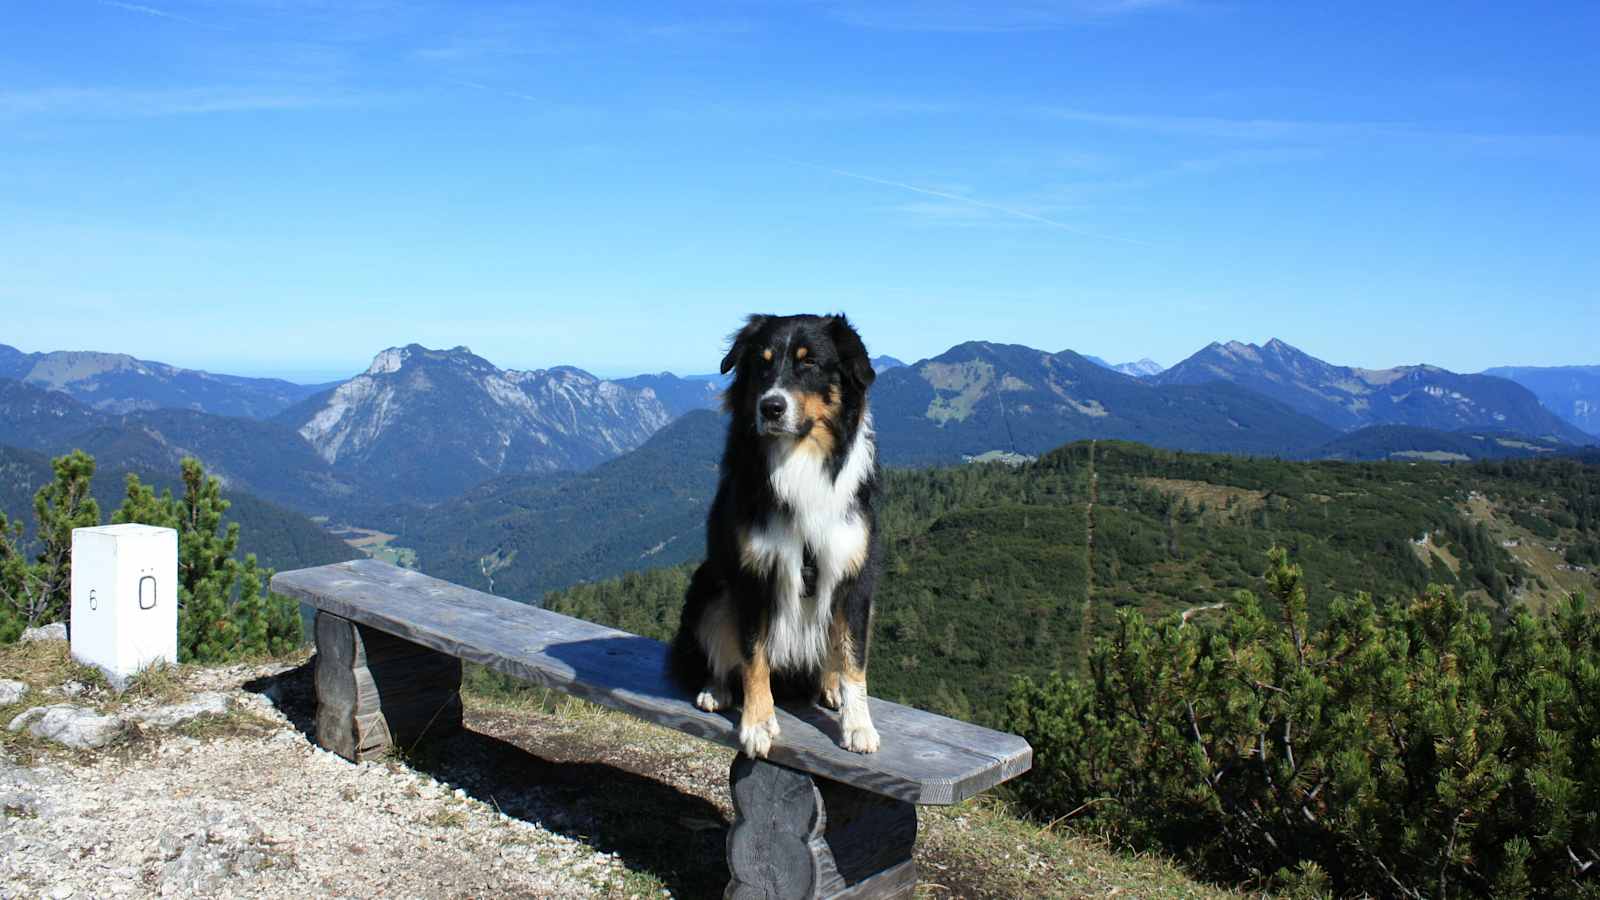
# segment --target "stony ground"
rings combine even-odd
[[[211,669],[183,667],[117,696],[65,660],[65,644],[58,650],[0,648],[0,678],[26,682],[27,694],[0,708],[0,729],[30,708],[71,702],[120,719],[120,732],[104,747],[77,751],[19,729],[0,733],[0,897],[454,897],[719,896],[727,877],[722,848],[730,815],[725,782],[732,752],[581,703],[535,692],[468,694],[468,731],[381,762],[354,765],[316,748],[308,736],[312,707],[309,668],[300,661]],[[924,811],[918,858],[924,897],[1217,896],[1219,892],[1186,879],[1165,862],[1112,855],[1092,840],[1057,835],[1016,820],[998,803],[986,801]],[[154,713],[212,693],[228,698],[227,710],[171,725]]]
[[[238,667],[185,673],[187,686],[226,692],[234,703],[229,714],[203,717],[175,730],[131,732],[96,752],[58,752],[43,746],[9,747],[22,760],[0,761],[0,897],[252,896],[429,897],[480,896],[576,897],[625,893],[636,879],[617,858],[527,819],[513,818],[399,762],[352,764],[315,747],[273,700],[280,667]]]

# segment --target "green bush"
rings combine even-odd
[[[1019,680],[1008,697],[1005,726],[1027,737],[1035,749],[1035,770],[1017,789],[1041,815],[1085,820],[1126,845],[1175,852],[1213,876],[1296,889],[1325,878],[1337,892],[1438,897],[1464,895],[1579,897],[1600,895],[1600,614],[1578,596],[1544,619],[1518,612],[1497,632],[1485,615],[1444,589],[1431,589],[1410,603],[1378,605],[1365,596],[1333,602],[1324,625],[1311,632],[1300,568],[1274,549],[1267,577],[1269,604],[1246,592],[1206,626],[1174,616],[1152,625],[1135,613],[1120,614],[1115,634],[1096,643],[1086,679]]]
[[[177,529],[179,538],[179,600],[178,649],[180,662],[215,663],[251,656],[288,653],[301,644],[301,621],[297,605],[288,598],[262,591],[273,572],[260,568],[253,553],[237,559],[240,525],[223,519],[231,503],[222,497],[219,479],[207,475],[198,459],[186,458],[180,463],[184,494],[176,498],[167,490],[159,497],[135,475],[127,474],[125,500],[112,518],[115,523],[133,522]]]
[[[223,521],[230,503],[222,497],[219,479],[207,476],[199,460],[186,458],[180,463],[185,494],[175,499],[169,490],[159,497],[133,474],[126,475],[126,498],[112,517],[112,523],[140,523],[178,530],[179,609],[178,648],[180,662],[220,662],[248,656],[291,652],[301,644],[301,620],[295,602],[262,590],[272,571],[260,568],[253,553],[237,559],[239,524]],[[96,466],[93,458],[80,450],[53,460],[55,479],[37,492],[34,503],[36,555],[30,563],[24,526],[0,514],[0,642],[15,640],[23,628],[60,621],[69,615],[72,529],[100,525],[100,510],[89,489]]]

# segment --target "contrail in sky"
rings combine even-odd
[[[165,18],[190,24],[198,25],[203,24],[190,18],[153,7],[134,3],[122,2],[115,0],[100,0],[101,5],[117,8],[150,16]]]
[[[1141,246],[1151,246],[1145,242],[1134,239],[1102,234],[1087,230],[1023,210],[987,202],[961,195],[835,168],[792,159],[778,158],[783,162],[840,176],[958,202],[980,208],[986,209],[1029,220],[1086,237]]]

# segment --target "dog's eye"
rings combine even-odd
[[[815,360],[809,357],[800,360],[798,364],[800,368],[807,369],[811,369],[815,368],[817,364]]]

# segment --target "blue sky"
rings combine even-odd
[[[1600,364],[1600,66],[1600,3],[1216,3],[1205,0],[734,0],[700,3],[439,3],[422,0],[0,0],[0,341],[26,349],[103,349],[218,371],[314,378],[348,374],[389,344],[466,345],[503,367],[575,364],[603,374],[713,369],[724,337],[746,311],[848,311],[875,350],[915,360],[974,338],[1172,364],[1212,340],[1281,338],[1329,361],[1373,367],[1425,361],[1468,372],[1497,364]]]

